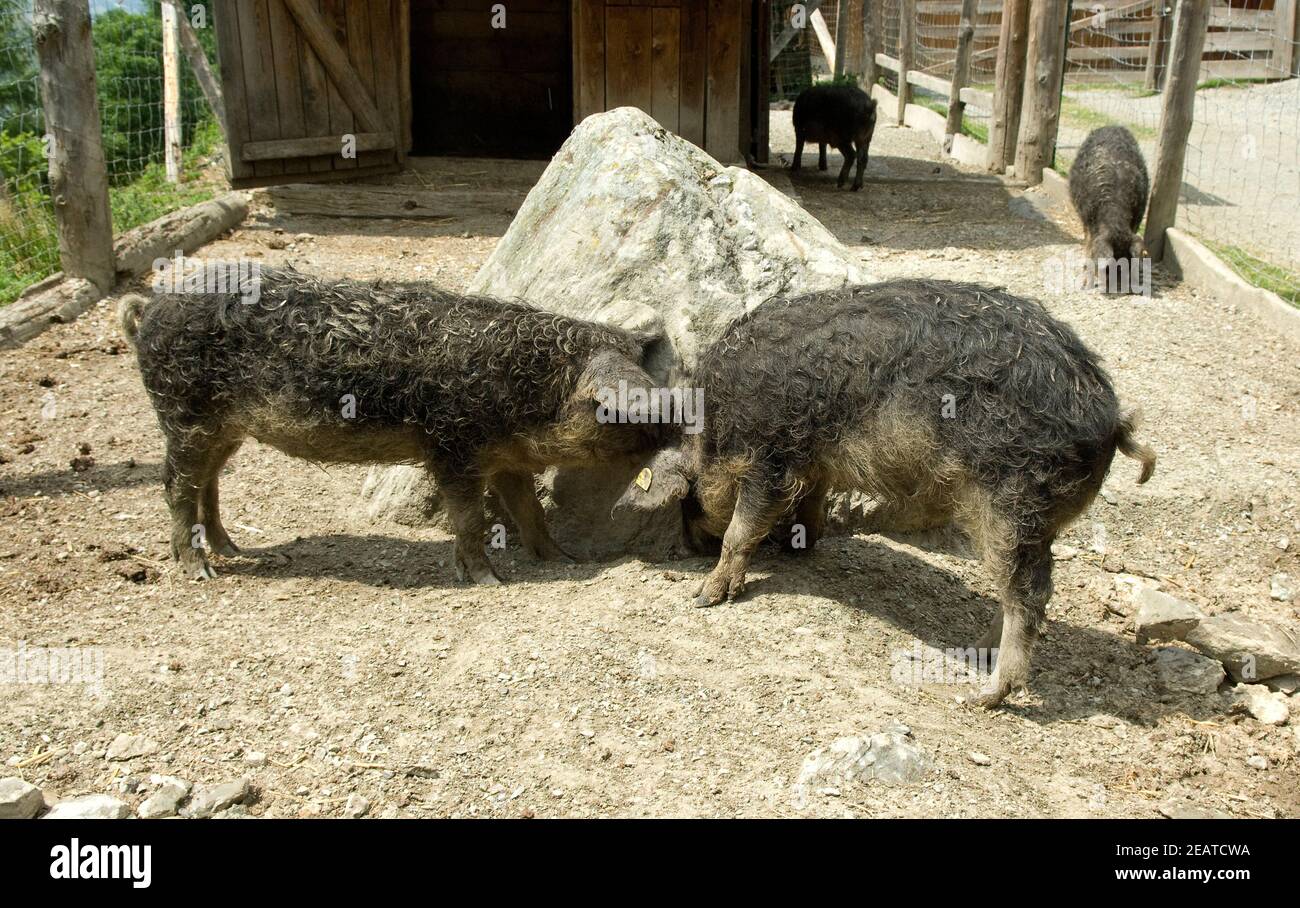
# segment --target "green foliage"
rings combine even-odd
[[[1300,309],[1300,273],[1267,262],[1235,246],[1218,244],[1202,240],[1242,278],[1253,285],[1272,292],[1296,307]]]

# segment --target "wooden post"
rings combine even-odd
[[[864,14],[866,18],[863,44],[865,60],[863,69],[865,88],[869,96],[881,73],[875,58],[881,47],[882,22],[881,9],[883,0],[865,0]]]
[[[1168,16],[1166,11],[1171,9],[1175,0],[1155,0],[1152,7],[1152,26],[1144,78],[1144,88],[1148,91],[1158,91],[1163,81],[1164,56],[1167,50],[1167,28]]]
[[[1018,143],[1015,159],[1016,176],[1031,186],[1042,182],[1042,173],[1053,161],[1059,111],[1064,59],[1063,33],[1065,4],[1056,2],[1031,3],[1027,55],[1027,68]]]
[[[996,65],[993,119],[989,142],[989,170],[1001,174],[1014,161],[1022,107],[1028,36],[1029,0],[1004,0]]]
[[[1167,229],[1173,226],[1184,173],[1186,146],[1193,119],[1195,96],[1208,24],[1209,0],[1181,0],[1174,18],[1169,65],[1163,97],[1161,121],[1150,199],[1147,212],[1144,240],[1152,259],[1159,262],[1163,256]]]
[[[180,37],[179,19],[176,8],[170,3],[163,3],[161,9],[163,46],[162,51],[163,69],[165,162],[167,181],[174,183],[180,182],[180,174],[182,139],[180,67],[179,53]]]
[[[40,86],[47,133],[51,138],[49,176],[58,229],[62,268],[66,275],[91,281],[104,293],[112,289],[116,275],[107,170],[102,144],[94,55],[88,0],[35,0],[32,22],[35,45],[40,64]]]
[[[210,108],[215,116],[224,135],[226,129],[224,103],[221,87],[213,72],[197,35],[185,12],[182,0],[168,0],[168,5],[175,6],[179,29],[181,47]]]
[[[962,0],[956,58],[945,128],[945,148],[950,151],[954,135],[961,134],[965,104],[960,97],[961,91],[968,83],[975,26],[976,0]]]
[[[1274,36],[1270,68],[1275,71],[1269,77],[1284,79],[1295,72],[1297,62],[1300,58],[1300,50],[1296,43],[1299,0],[1275,0],[1274,9]]]
[[[897,123],[900,127],[905,124],[905,115],[906,107],[910,100],[911,91],[907,76],[912,64],[916,13],[915,0],[899,0],[899,23],[898,56],[899,61],[897,107]]]
[[[835,39],[835,46],[836,50],[833,69],[833,76],[838,77],[844,74],[846,67],[847,52],[849,45],[849,12],[850,0],[838,0],[837,7],[837,17]]]

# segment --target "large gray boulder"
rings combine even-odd
[[[548,310],[662,336],[648,347],[644,367],[665,384],[676,366],[688,366],[731,320],[770,298],[868,281],[853,253],[795,202],[753,172],[720,164],[698,148],[667,131],[639,109],[621,108],[584,119],[556,154],[468,290],[504,298],[521,299]],[[681,536],[677,514],[610,516],[610,507],[636,471],[614,467],[547,474],[543,490],[552,532],[562,547],[583,558],[625,553],[669,554]],[[370,517],[413,523],[428,521],[437,511],[437,498],[422,472],[409,466],[373,469],[362,490]]]

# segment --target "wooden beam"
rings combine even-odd
[[[1167,230],[1174,225],[1183,178],[1187,140],[1192,126],[1195,98],[1208,22],[1208,0],[1180,0],[1174,19],[1169,66],[1163,97],[1160,129],[1150,199],[1147,212],[1144,240],[1152,259],[1158,262],[1163,258]]]
[[[910,102],[911,90],[907,76],[912,67],[916,15],[915,0],[899,0],[899,20],[898,55],[899,67],[898,74],[897,125],[901,126],[905,125],[906,106]]]
[[[1152,21],[1144,79],[1144,88],[1148,91],[1156,91],[1161,87],[1164,62],[1164,56],[1167,49],[1166,33],[1168,17],[1165,13],[1165,0],[1154,4],[1152,11]]]
[[[367,186],[359,188],[311,184],[290,184],[269,190],[272,203],[283,214],[337,217],[405,219],[455,219],[473,215],[492,215],[513,216],[524,200],[526,194],[521,190],[432,191],[393,186]]]
[[[343,98],[352,111],[363,130],[367,132],[382,132],[386,127],[375,103],[345,52],[339,46],[313,0],[284,0],[301,32],[313,49]]]
[[[164,133],[164,146],[166,179],[172,183],[179,183],[182,147],[180,48],[180,34],[179,17],[176,9],[170,2],[161,5]]]
[[[222,91],[198,38],[181,5],[181,0],[169,0],[169,4],[176,6],[180,32],[181,47],[209,106],[213,113],[224,136],[226,132],[226,117]]]
[[[837,9],[837,19],[834,45],[838,50],[834,57],[833,76],[837,77],[843,75],[845,71],[847,53],[845,53],[850,43],[849,39],[850,25],[850,0],[838,0]]]
[[[1274,9],[1274,22],[1273,43],[1270,61],[1275,72],[1275,78],[1284,79],[1295,72],[1296,62],[1300,55],[1300,50],[1296,44],[1298,11],[1299,0],[1275,0]]]
[[[792,21],[788,21],[782,31],[772,45],[769,51],[769,62],[774,61],[781,52],[801,29],[792,24]],[[809,0],[804,4],[806,16],[817,10],[820,5],[820,0]],[[586,0],[579,0],[580,3]]]
[[[274,140],[244,143],[241,154],[242,159],[247,162],[321,156],[338,156],[342,150],[341,136],[325,136],[308,138]],[[395,133],[388,131],[354,134],[356,153],[397,149]]]
[[[974,25],[976,5],[976,0],[963,0],[960,17],[956,58],[953,77],[949,93],[949,103],[945,128],[945,150],[950,150],[954,136],[961,133],[965,106],[965,102],[961,95],[961,91],[968,81],[970,68],[972,47],[975,31]]]
[[[69,277],[87,279],[105,293],[112,289],[115,279],[111,211],[109,202],[107,167],[103,150],[89,6],[87,0],[35,0],[32,22],[35,45],[40,67],[40,86],[47,133],[50,138],[49,178],[57,225],[63,271]]]
[[[864,79],[868,95],[880,76],[876,58],[882,46],[882,11],[883,0],[865,0],[866,8],[864,12],[866,17],[864,41],[864,52],[866,60],[864,67]]]
[[[1063,74],[1064,30],[1064,6],[1054,2],[1031,4],[1029,24],[1029,37],[1023,106],[1016,158],[1016,176],[1032,185],[1041,183],[1043,170],[1052,165],[1059,116],[1061,81]]]
[[[810,14],[809,21],[813,28],[815,35],[829,66],[834,72],[837,56],[836,45],[830,34],[829,29],[819,8]]]
[[[992,110],[992,126],[990,130],[988,170],[1002,174],[1015,159],[1023,97],[1028,37],[1029,0],[1004,0],[995,74],[995,87]]]

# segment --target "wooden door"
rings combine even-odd
[[[241,188],[291,182],[339,179],[395,171],[409,146],[409,43],[406,38],[410,0],[231,0],[216,9],[216,25],[226,109],[232,185]]]

